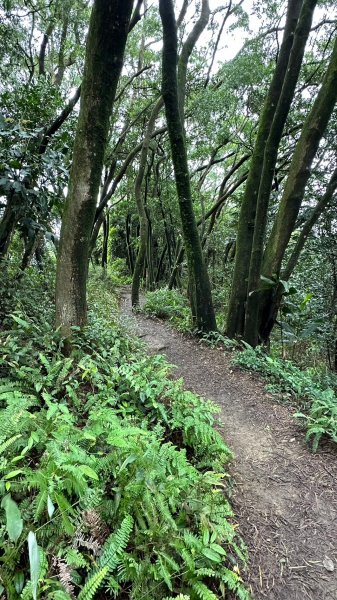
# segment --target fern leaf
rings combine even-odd
[[[218,600],[217,596],[203,583],[199,581],[194,581],[191,586],[200,600]]]
[[[109,567],[106,565],[99,570],[90,576],[87,582],[81,591],[78,597],[78,600],[92,600],[92,599],[109,573]]]

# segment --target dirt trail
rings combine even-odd
[[[176,366],[175,375],[184,377],[186,387],[205,397],[214,400],[221,409],[222,431],[225,439],[236,456],[230,468],[235,482],[231,501],[240,523],[240,530],[248,546],[250,558],[249,570],[245,578],[253,592],[255,600],[337,600],[337,453],[328,446],[313,456],[305,444],[303,431],[292,417],[292,410],[279,404],[264,391],[262,383],[254,377],[230,366],[230,355],[219,349],[211,349],[181,335],[162,322],[139,315],[132,316],[128,290],[123,290],[121,298],[121,312],[128,320],[129,327],[147,343],[150,352],[165,354],[169,362]]]

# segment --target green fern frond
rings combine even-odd
[[[20,438],[22,437],[22,434],[16,434],[1,444],[0,445],[0,454],[1,454],[6,450]]]
[[[128,514],[123,520],[119,528],[116,533],[111,534],[105,543],[103,549],[99,562],[99,566],[107,566],[111,572],[116,566],[118,564],[121,552],[125,549],[129,540],[133,527],[133,518]]]
[[[192,589],[195,593],[200,600],[218,600],[218,597],[203,583],[199,581],[196,581],[191,584]]]
[[[103,582],[106,578],[109,572],[109,567],[106,565],[90,576],[87,582],[81,591],[78,597],[78,600],[92,600],[95,594],[98,590]]]

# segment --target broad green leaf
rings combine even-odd
[[[12,471],[5,475],[4,479],[11,479],[15,477],[19,474],[23,473],[23,471],[22,469],[19,469]],[[21,456],[20,457],[21,459]]]
[[[12,499],[8,493],[3,499],[1,503],[1,507],[5,509],[6,515],[6,526],[7,532],[9,537],[12,542],[16,542],[20,536],[22,532],[23,526],[23,522],[19,508],[16,503]]]
[[[275,280],[269,278],[262,275],[260,277],[261,281],[262,281],[272,287],[275,287],[277,283]]]
[[[218,552],[216,552],[213,550],[209,548],[203,548],[202,550],[202,554],[209,559],[214,562],[218,562],[217,563],[221,562],[221,557]]]
[[[30,323],[26,321],[17,315],[12,314],[10,315],[14,321],[26,330],[30,329]]]
[[[210,546],[210,548],[219,554],[223,556],[226,556],[226,551],[219,545],[215,543],[212,543]]]
[[[99,479],[98,475],[97,474],[92,468],[87,465],[80,465],[79,468],[82,473],[86,475],[90,478],[98,481]]]
[[[21,570],[20,572],[15,573],[14,578],[14,585],[17,593],[20,594],[23,589],[25,580],[24,574]]]
[[[40,571],[40,559],[37,541],[36,537],[34,532],[30,531],[28,535],[28,548],[29,552],[30,574],[30,579],[32,586],[32,591],[34,600],[37,600],[37,590]]]

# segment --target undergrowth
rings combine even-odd
[[[268,355],[263,349],[247,347],[243,350],[236,353],[233,360],[235,364],[248,370],[258,372],[269,381],[265,388],[272,393],[287,399],[293,398],[302,412],[296,412],[294,416],[303,420],[307,429],[306,439],[312,441],[312,447],[315,452],[322,437],[329,437],[337,444],[337,398],[335,390],[331,387],[327,387],[326,375],[321,381],[318,373],[313,374],[311,369],[302,370],[290,361],[281,359]],[[332,377],[329,383],[333,383]]]
[[[107,598],[146,600],[177,598],[204,600],[233,597],[245,600],[249,598],[240,576],[240,569],[245,561],[245,550],[237,534],[232,511],[224,493],[226,486],[225,462],[230,458],[230,451],[213,427],[215,407],[190,392],[184,391],[182,382],[169,379],[170,367],[162,357],[148,358],[139,343],[129,337],[115,319],[116,309],[108,284],[95,295],[96,282],[92,282],[89,321],[83,332],[75,331],[72,354],[65,359],[62,354],[62,341],[52,325],[52,287],[49,288],[49,309],[41,313],[35,303],[34,291],[38,283],[45,285],[45,277],[30,270],[11,299],[12,312],[2,322],[0,363],[2,378],[0,385],[0,498],[0,596],[10,600],[38,598],[52,600]]]
[[[175,289],[170,290],[166,287],[152,291],[146,292],[145,302],[142,310],[146,315],[170,321],[175,327],[181,331],[187,332],[191,332],[192,328],[189,305],[187,297],[182,294],[179,290]]]

